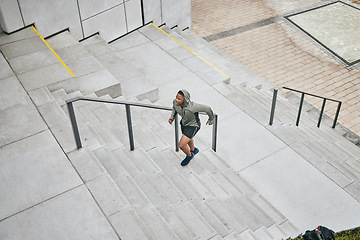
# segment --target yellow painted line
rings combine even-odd
[[[150,23],[154,26],[168,36],[174,40],[186,49],[199,58],[212,67],[216,70],[223,75],[228,78],[230,78],[230,77],[221,71],[216,67],[214,66],[203,58],[194,52],[179,41],[173,37],[157,26],[153,23]]]
[[[40,34],[33,25],[32,27],[31,25],[32,28],[40,38],[50,50],[60,62],[71,75],[73,77],[75,77],[74,73],[69,69],[63,61],[58,55],[51,47],[46,41]]]

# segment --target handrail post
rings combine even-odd
[[[334,120],[332,127],[333,128],[335,128],[339,114],[342,102],[340,102],[339,101],[338,106]]]
[[[130,150],[133,151],[134,149],[134,141],[132,125],[131,114],[130,105],[128,104],[125,105],[126,109],[126,115],[128,128],[129,140],[130,146]]]
[[[82,146],[79,132],[77,124],[74,110],[72,102],[67,102],[67,105],[69,113],[71,123],[74,135],[77,148],[78,149],[82,148]]]
[[[212,148],[214,152],[216,152],[217,142],[217,133],[218,119],[218,115],[215,114],[214,117],[213,131],[212,136]]]
[[[278,89],[275,88],[273,93],[273,97],[271,111],[269,125],[272,125],[273,123],[274,116],[276,104]]]
[[[299,124],[301,113],[302,108],[304,99],[305,93],[302,93],[299,107],[297,119],[296,124],[297,127]]]
[[[326,98],[324,98],[322,106],[320,113],[318,122],[317,126],[319,129],[320,125],[322,118],[325,107],[326,102]]]
[[[175,118],[175,149],[178,153],[179,149],[179,138],[178,123],[178,116],[176,113]]]

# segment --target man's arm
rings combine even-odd
[[[205,112],[208,116],[209,117],[207,123],[210,125],[212,125],[214,121],[214,115],[212,110],[209,106],[201,104],[194,103],[193,107],[193,111],[196,112]]]
[[[168,121],[169,121],[169,122],[171,125],[177,113],[175,109],[175,108],[174,104],[176,103],[173,103],[172,112]]]

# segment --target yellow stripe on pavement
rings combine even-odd
[[[73,77],[75,77],[74,73],[69,69],[63,61],[58,55],[51,47],[46,41],[40,34],[33,25],[32,27],[31,25],[32,28],[40,38],[50,50],[60,62],[71,75]]]
[[[193,54],[199,58],[212,67],[217,71],[223,75],[228,78],[231,78],[228,76],[210,63],[200,56],[187,47],[179,41],[173,37],[157,26],[153,23],[150,23],[154,26],[168,36],[178,43]]]

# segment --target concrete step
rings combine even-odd
[[[156,148],[156,144],[152,139],[153,136],[145,133],[144,132],[139,126],[134,126],[133,130],[134,134],[134,136],[137,140],[137,141],[142,148],[146,151],[148,151],[154,148]]]
[[[128,173],[119,160],[108,147],[104,147],[104,148],[97,149],[94,153],[108,173],[112,178],[113,179],[127,175]]]
[[[153,206],[149,200],[144,194],[140,188],[130,176],[124,176],[126,177],[117,178],[115,181],[124,194],[127,198],[134,209],[146,227],[147,231],[156,239],[178,239],[175,233],[169,227],[164,219],[159,213]]]
[[[68,47],[74,46],[78,44],[79,44],[79,42],[73,38],[70,32],[69,31],[65,31],[61,33],[56,35],[56,36],[51,37],[46,40],[48,43],[52,48],[52,49],[58,51],[56,50],[62,49]]]
[[[132,207],[128,207],[121,210],[121,211],[114,215],[109,218],[110,221],[114,227],[117,233],[120,237],[122,239],[129,239],[127,240],[136,239],[149,239],[153,240],[155,239],[150,232],[146,227],[146,225]]]
[[[213,199],[207,203],[207,205],[214,213],[225,226],[229,226],[232,230],[238,233],[240,233],[246,230],[247,228],[246,224],[238,217],[241,217],[228,207],[224,202],[217,199]]]
[[[130,143],[128,130],[127,125],[120,125],[118,126],[111,129],[111,130],[115,136],[120,139],[125,148],[129,150],[130,148]],[[138,142],[136,137],[134,137],[134,147],[135,149],[140,147],[140,145]]]
[[[50,102],[54,100],[54,98],[47,87],[43,87],[41,88],[40,88],[30,91],[29,94],[30,97],[37,107],[38,106],[39,106],[46,103]]]
[[[273,237],[267,229],[268,228],[262,227],[258,228],[258,229],[254,231],[255,239],[257,239],[272,240],[273,238]]]
[[[225,206],[235,215],[238,220],[245,224],[246,227],[253,231],[257,229],[261,226],[249,213],[244,205],[240,204],[240,198],[233,197],[225,201]]]
[[[134,163],[138,166],[139,166],[142,173],[150,175],[154,174],[159,173],[161,169],[158,166],[154,160],[147,155],[145,151],[141,148],[138,148],[133,151],[129,151],[129,155],[134,159]]]
[[[126,148],[119,148],[115,150],[114,149],[113,153],[115,157],[125,169],[130,176],[133,177],[142,174],[142,170],[141,165],[140,167],[136,161],[134,161],[134,160],[130,154],[130,151]]]
[[[168,205],[162,197],[160,193],[160,190],[158,186],[154,183],[153,182],[149,176],[145,174],[139,174],[133,178],[134,181],[139,188],[146,197],[152,204],[156,209],[162,208],[160,207]]]
[[[273,219],[272,219],[266,214],[255,204],[253,202],[250,195],[249,197],[248,197],[236,198],[235,197],[235,201],[237,201],[241,206],[249,215],[254,221],[256,223],[267,228],[276,223]]]
[[[228,192],[233,196],[235,196],[240,197],[245,195],[246,193],[246,189],[243,189],[239,183],[238,185],[236,181],[233,182],[228,175],[229,175],[233,172],[229,171],[228,172],[222,173],[222,172],[214,174],[213,176],[219,184],[225,188],[227,192]]]
[[[178,163],[181,161],[179,157],[174,155],[170,149],[165,150],[161,152],[159,149],[155,148],[147,152],[147,153],[153,160],[161,170],[169,176],[170,176],[178,172],[178,167],[176,163]]]
[[[226,238],[224,239],[229,239],[246,240],[256,240],[254,233],[250,230],[248,230],[250,229],[246,230],[239,234],[237,233],[233,233],[235,234],[230,235]]]
[[[340,186],[345,187],[354,182],[353,181],[353,180],[347,176],[343,174],[340,170],[331,164],[325,159],[323,158],[315,152],[310,148],[309,149],[308,145],[301,142],[298,142],[291,145],[294,150],[307,159],[311,159],[311,163],[318,169],[327,176]]]
[[[254,194],[253,196],[249,196],[250,201],[251,199],[252,204],[256,206],[257,210],[258,208],[263,214],[276,223],[276,224],[273,225],[279,224],[285,221],[286,219],[284,215],[283,215],[273,206],[262,196],[258,194]]]
[[[65,122],[69,122],[69,119],[63,110],[60,106],[56,101],[51,101],[53,102],[46,103],[38,107],[38,109],[40,113],[46,122],[49,127],[52,128],[61,125]]]
[[[66,102],[65,102],[68,98],[67,92],[62,88],[51,92],[52,97],[56,100],[59,105],[62,106],[66,104]]]
[[[198,199],[202,199],[204,201],[210,199],[216,198],[215,192],[211,191],[211,190],[200,178],[197,174],[187,173],[186,176],[183,172],[185,178],[186,178],[188,186],[191,186],[195,194],[198,198]]]
[[[360,172],[355,168],[350,165],[345,161],[333,161],[329,163],[338,169],[346,176],[354,181],[357,181],[359,178]]]
[[[52,128],[51,130],[58,142],[65,152],[68,153],[76,149],[75,141],[74,136],[70,122],[69,122]],[[81,140],[82,144],[83,147],[88,146],[91,150],[95,150],[105,146],[105,143],[85,124],[80,124],[79,122],[78,126]]]
[[[280,224],[279,223],[279,228],[281,231],[285,233],[285,235],[289,236],[296,237],[298,236],[300,231],[289,221],[288,220],[284,222]]]
[[[163,217],[174,232],[179,238],[180,239],[198,239],[198,235],[193,231],[191,227],[191,223],[188,222],[177,214],[176,210],[171,206],[163,206],[159,211],[162,216]]]
[[[279,225],[275,224],[273,225],[267,229],[269,233],[272,237],[272,239],[286,239],[290,237],[291,237],[291,236],[287,234],[280,229]]]
[[[106,41],[102,39],[99,35],[95,35],[95,36],[89,38],[81,42],[81,43],[93,56],[97,57],[114,51]]]
[[[91,127],[93,130],[102,140],[111,150],[115,150],[115,149],[124,147],[124,145],[118,137],[114,135],[114,134],[109,128],[107,125],[107,124],[102,123],[100,124],[92,125]]]
[[[87,185],[91,193],[107,217],[110,217],[126,208],[130,206],[130,204],[127,200],[125,196],[118,187],[111,176],[106,174],[92,181],[87,183]]]
[[[171,145],[174,145],[170,143],[165,140],[162,135],[158,134],[157,130],[153,128],[152,129],[149,125],[144,127],[143,126],[142,130],[146,135],[151,137],[151,140],[155,145],[158,150],[163,151],[167,149],[174,149],[174,146]],[[171,129],[168,134],[169,135],[173,137],[173,140],[175,135],[175,134],[173,130],[174,129]]]
[[[212,227],[217,233],[219,236],[224,237],[228,235],[232,230],[231,229],[228,225],[223,224],[222,220],[212,211],[204,201],[198,199],[196,200],[192,199],[190,202],[192,205],[203,217]]]
[[[201,239],[209,239],[217,234],[215,230],[209,224],[196,210],[190,203],[186,203],[175,207],[175,209],[178,215],[182,218],[184,222],[189,223],[190,227],[195,234]]]
[[[69,158],[71,162],[77,170],[83,181],[86,183],[91,181],[106,174],[107,172],[97,157],[88,147],[85,147],[77,151],[74,151],[68,154]]]

